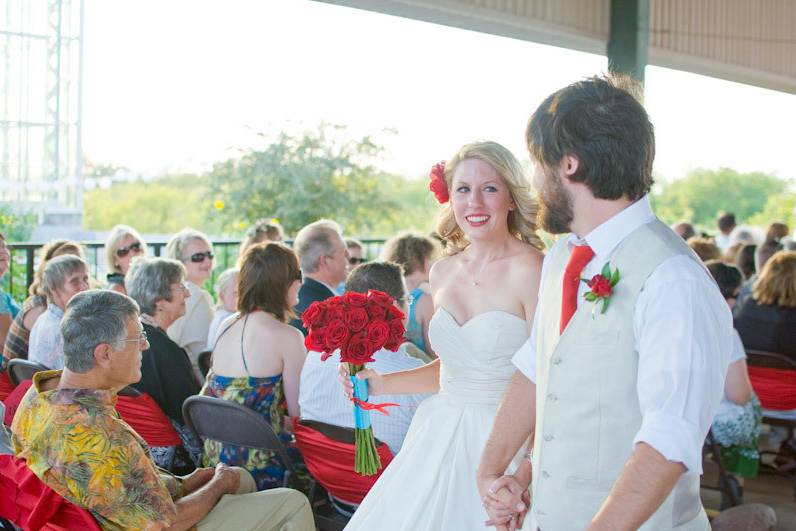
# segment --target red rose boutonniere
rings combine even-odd
[[[587,284],[590,290],[584,294],[585,300],[595,303],[592,314],[596,311],[598,305],[602,304],[601,313],[605,313],[608,309],[614,288],[618,283],[620,279],[620,274],[618,268],[611,270],[609,261],[603,267],[601,273],[593,276],[591,279],[580,279]]]
[[[447,184],[445,180],[445,162],[443,161],[434,165],[429,175],[430,179],[429,188],[434,194],[439,203],[443,204],[449,201],[449,193]]]

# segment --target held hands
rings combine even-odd
[[[486,491],[482,499],[489,518],[485,523],[486,526],[494,526],[499,531],[505,530],[514,531],[521,528],[530,505],[530,494],[528,488],[522,486],[514,475],[505,475],[493,481]]]
[[[373,369],[365,369],[358,372],[356,376],[359,380],[368,380],[368,391],[370,395],[377,395],[386,394],[384,387],[385,387],[384,379],[382,375]],[[344,393],[350,401],[353,396],[353,386],[350,380],[350,373],[347,363],[340,363],[338,367],[338,378],[343,388]]]
[[[222,490],[227,494],[234,494],[238,489],[240,485],[240,476],[236,470],[223,463],[218,463],[214,470],[213,482],[218,482]]]

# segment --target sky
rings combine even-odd
[[[201,171],[250,147],[262,146],[265,138],[280,131],[299,132],[325,122],[344,125],[352,138],[370,134],[387,149],[378,165],[387,170],[413,177],[425,175],[433,163],[451,157],[462,144],[478,139],[492,139],[505,145],[521,159],[528,158],[523,139],[526,120],[546,95],[580,78],[607,70],[606,57],[307,0],[226,0],[222,2],[85,0],[83,138],[84,153],[90,160],[129,167],[133,173],[149,176],[182,171]],[[796,121],[796,96],[658,67],[647,67],[645,103],[657,132],[656,172],[664,181],[679,178],[695,167],[731,167],[741,171],[763,171],[796,179],[796,159],[791,155]]]

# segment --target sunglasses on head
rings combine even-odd
[[[296,281],[303,282],[303,275],[301,270],[300,270],[294,275],[293,280]]]
[[[368,261],[364,258],[363,258],[352,257],[348,259],[349,264],[352,265],[357,265],[362,264],[367,262]]]
[[[116,249],[115,253],[117,257],[122,258],[127,256],[130,252],[137,253],[141,251],[142,249],[141,243],[137,241],[126,247],[121,247]]]
[[[200,252],[192,254],[189,258],[190,261],[194,263],[199,263],[203,262],[206,258],[212,260],[215,256],[212,251],[208,251],[204,252]]]

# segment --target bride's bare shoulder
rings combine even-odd
[[[429,274],[429,282],[433,292],[443,279],[450,278],[456,270],[460,267],[458,255],[449,255],[441,258],[434,263],[431,268]]]
[[[531,274],[540,275],[543,261],[545,256],[543,252],[528,244],[519,242],[516,251],[511,258],[511,266],[512,270],[524,275]]]

